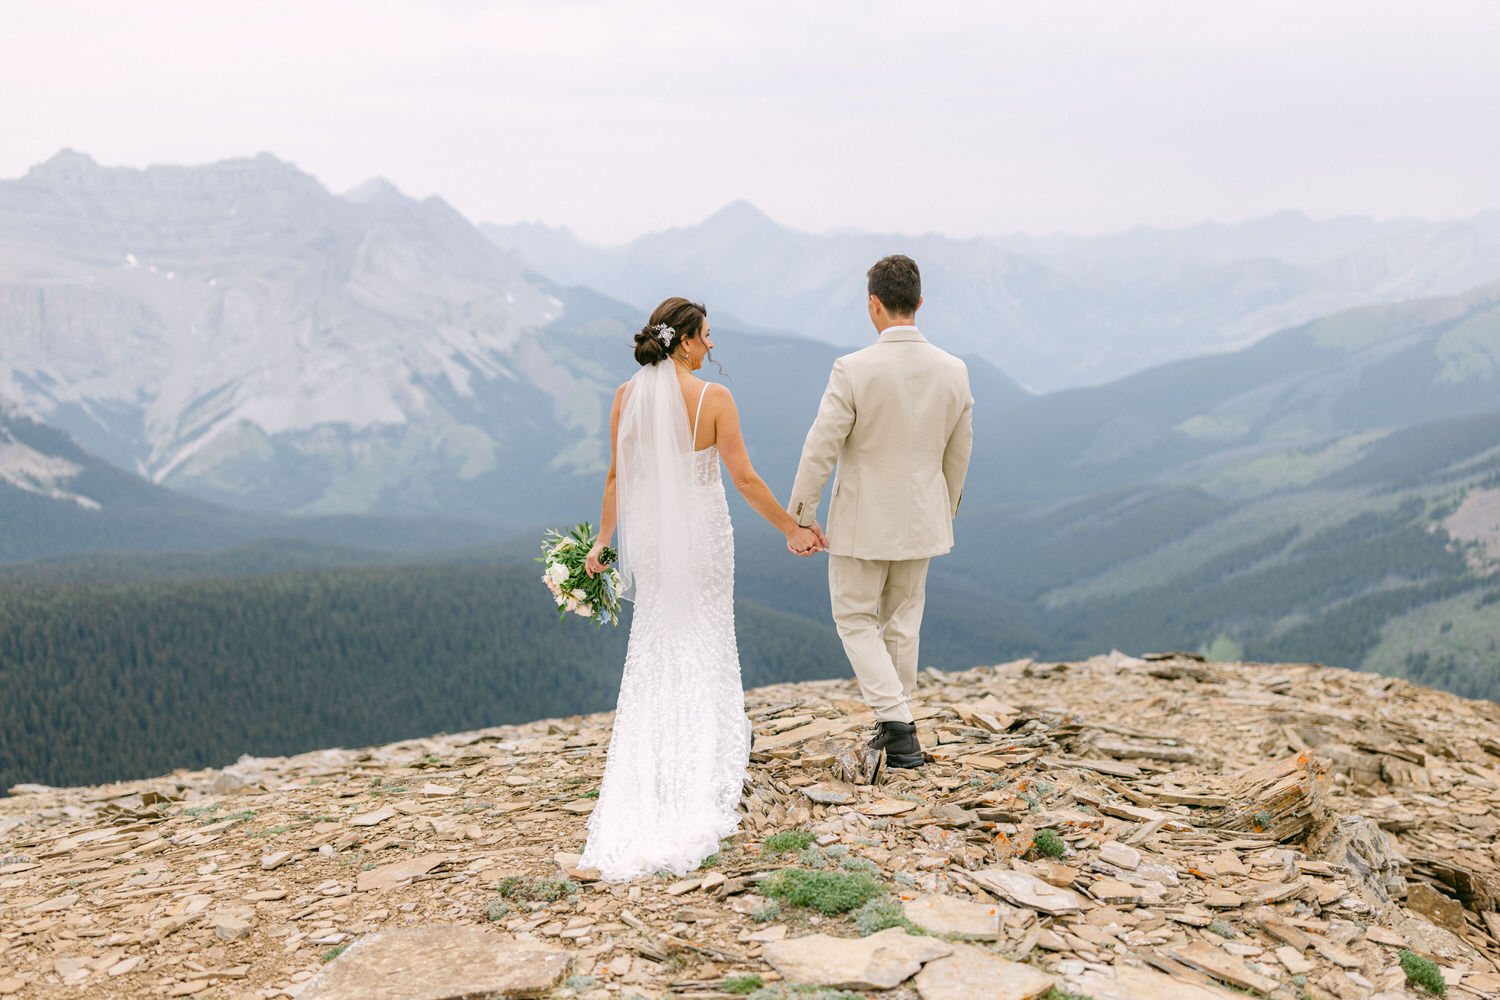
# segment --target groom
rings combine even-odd
[[[889,767],[917,767],[924,763],[910,706],[918,671],[918,642],[929,559],[953,548],[952,520],[956,516],[972,447],[971,394],[965,363],[927,341],[913,323],[922,301],[918,266],[905,255],[882,258],[868,270],[868,313],[879,335],[875,344],[836,360],[815,421],[806,437],[788,509],[800,525],[813,527],[823,488],[836,463],[826,540],[833,618],[866,703],[872,708],[879,728],[869,747],[884,750]]]

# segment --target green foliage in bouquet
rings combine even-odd
[[[596,576],[590,576],[585,569],[585,561],[588,553],[597,540],[590,523],[585,521],[564,534],[555,530],[547,530],[542,543],[544,555],[535,559],[546,567],[542,578],[558,606],[560,623],[571,612],[594,621],[600,627],[607,621],[612,625],[618,625],[620,576],[612,566]],[[601,553],[601,560],[605,565],[616,561],[617,553],[607,546]]]

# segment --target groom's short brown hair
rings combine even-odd
[[[867,272],[868,284],[868,293],[876,296],[893,317],[912,317],[917,310],[921,296],[920,274],[916,263],[909,257],[897,254],[884,257],[873,265]]]

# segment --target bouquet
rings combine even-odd
[[[543,556],[535,558],[546,567],[542,579],[552,594],[559,609],[559,622],[563,621],[569,612],[591,619],[600,627],[606,620],[613,625],[618,625],[619,600],[617,595],[620,579],[617,570],[610,568],[596,576],[590,576],[585,569],[585,561],[588,553],[597,540],[590,523],[586,521],[564,534],[554,530],[548,530],[542,542]],[[601,554],[601,562],[608,563],[615,561],[617,555],[613,549],[606,547]]]

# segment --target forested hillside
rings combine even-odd
[[[241,754],[276,755],[335,745],[350,746],[612,708],[617,694],[629,622],[599,630],[576,618],[560,624],[533,567],[412,566],[290,572],[248,577],[84,586],[15,582],[0,587],[0,789],[19,782],[76,784],[231,763]],[[835,676],[847,667],[833,631],[797,617],[741,603],[736,610],[745,685]]]

